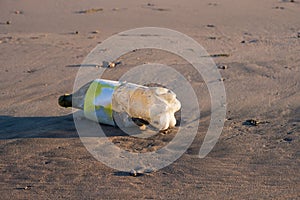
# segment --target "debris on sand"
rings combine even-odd
[[[170,11],[170,9],[166,8],[152,8],[152,10],[157,11]]]
[[[211,54],[210,57],[228,57],[231,55],[226,53],[222,53],[220,54]]]
[[[210,28],[214,28],[216,26],[212,24],[207,24],[206,26]]]
[[[209,6],[217,6],[219,4],[217,3],[208,3]]]
[[[259,126],[257,125],[262,124],[271,123],[268,121],[260,121],[253,119],[248,119],[250,120],[245,120],[247,121],[243,122],[243,125],[254,126]]]
[[[253,126],[257,126],[259,124],[257,120],[252,119],[248,119],[250,120],[245,120],[247,121],[243,122],[243,125]]]
[[[137,174],[136,170],[132,169],[133,170],[130,170],[129,174],[132,176],[136,177],[137,175]]]
[[[289,137],[287,137],[283,139],[285,141],[289,143],[292,142],[293,139]]]
[[[28,185],[24,187],[19,187],[15,189],[19,190],[29,190],[33,187],[30,185]]]
[[[36,72],[38,70],[36,69],[29,69],[26,71],[25,72],[30,74]]]
[[[111,62],[103,61],[102,63],[102,67],[105,68],[113,68],[122,63],[119,61],[115,62]]]
[[[96,30],[91,32],[93,34],[97,34],[101,31]]]
[[[226,65],[220,65],[219,64],[218,69],[223,69],[224,70],[228,68],[228,66]]]
[[[23,14],[23,11],[17,10],[16,11],[15,9],[14,14]]]
[[[137,170],[134,169],[130,170],[129,175],[135,177],[144,175],[144,174],[141,170]]]
[[[295,3],[297,1],[293,0],[282,0],[282,2],[288,2]]]
[[[286,8],[279,6],[277,6],[272,9],[277,9],[284,10]]]
[[[212,40],[216,40],[218,38],[214,36],[209,36],[208,39]]]
[[[77,12],[77,13],[82,14],[89,14],[98,12],[103,11],[103,8],[90,8],[92,9],[82,10]]]
[[[148,168],[147,169],[139,168],[137,169],[132,169],[129,171],[129,175],[135,177],[147,175],[147,176],[151,176],[151,173],[155,172],[156,170]]]
[[[31,188],[31,186],[28,186],[24,187],[24,190],[30,190]]]

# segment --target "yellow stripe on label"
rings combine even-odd
[[[114,125],[115,125],[113,118],[112,103],[112,98],[114,90],[120,85],[119,82],[99,79],[93,81],[87,91],[85,98],[84,107],[84,111],[85,117],[91,120],[105,124]]]

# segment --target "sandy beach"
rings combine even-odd
[[[243,0],[206,0],[200,1],[158,0],[140,1],[130,0],[122,2],[112,1],[95,1],[35,0],[21,1],[1,0],[0,5],[0,91],[0,199],[298,199],[300,194],[300,147],[300,5],[300,1],[276,0]],[[133,67],[149,62],[166,64],[179,71],[190,83],[198,97],[201,114],[198,131],[193,143],[181,157],[170,165],[160,170],[134,177],[127,173],[110,168],[93,157],[82,143],[74,125],[72,110],[59,107],[57,100],[60,95],[72,92],[76,75],[83,60],[96,46],[113,35],[127,30],[140,27],[158,27],[171,29],[187,35],[202,45],[213,58],[222,77],[226,92],[227,108],[226,119],[221,136],[211,152],[204,158],[199,159],[198,154],[210,122],[211,106],[208,90],[204,81],[183,59],[169,53],[151,49],[134,51],[119,58],[121,64],[106,70],[103,78],[116,80]],[[167,133],[160,133],[148,139],[141,139],[122,135],[117,127],[103,126],[110,140],[120,147],[129,151],[154,151],[167,144],[176,134],[176,128]],[[260,123],[253,125],[246,122],[253,119]]]

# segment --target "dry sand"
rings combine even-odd
[[[1,199],[184,199],[298,199],[300,194],[300,151],[299,147],[300,117],[300,39],[297,35],[300,30],[300,1],[256,0],[215,0],[191,1],[165,0],[137,1],[131,0],[120,3],[116,2],[47,0],[42,2],[35,0],[21,1],[1,0],[0,5],[0,67],[1,71],[0,120],[0,187]],[[70,110],[61,108],[57,104],[58,96],[72,90],[78,67],[86,56],[97,44],[113,34],[133,28],[147,26],[164,27],[179,31],[195,39],[211,54],[227,53],[231,56],[214,58],[217,65],[225,65],[229,68],[220,71],[223,77],[227,95],[227,119],[221,137],[211,153],[203,159],[196,158],[208,126],[210,114],[210,105],[207,90],[203,81],[179,59],[163,53],[149,50],[126,55],[122,59],[122,64],[108,71],[105,78],[116,79],[133,66],[149,61],[163,63],[181,69],[183,74],[190,80],[200,100],[202,113],[198,134],[192,145],[184,155],[170,166],[149,175],[134,177],[110,168],[95,159],[85,148],[78,137]],[[145,149],[149,143],[118,135],[119,130],[112,127],[106,127],[112,141],[116,141],[122,148],[133,149]],[[161,134],[151,139],[152,145],[163,145],[174,136],[174,132],[165,135]],[[270,122],[254,126],[242,125],[248,119],[254,119]]]

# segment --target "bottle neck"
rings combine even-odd
[[[63,94],[65,95],[60,96],[58,100],[58,104],[63,107],[68,108],[68,107],[72,107],[72,94]]]

